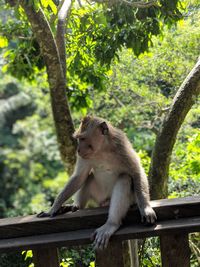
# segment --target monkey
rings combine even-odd
[[[141,220],[153,225],[156,220],[156,215],[150,204],[149,187],[147,177],[141,164],[138,156],[132,146],[125,133],[107,121],[101,118],[92,116],[86,116],[82,121],[77,131],[75,131],[74,136],[78,141],[77,154],[77,159],[74,172],[69,181],[55,200],[49,212],[42,212],[37,217],[54,216],[70,210],[73,211],[85,208],[88,201],[92,199],[100,206],[104,206],[109,205],[109,209],[107,221],[95,231],[92,237],[95,249],[106,249],[110,238],[120,226],[128,210],[132,204],[137,203],[141,216]],[[62,205],[65,201],[75,194],[74,205],[63,207]]]

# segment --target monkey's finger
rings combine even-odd
[[[71,206],[62,206],[55,212],[54,216],[57,215],[61,215],[67,212],[71,211]]]
[[[106,249],[108,245],[110,237],[111,236],[107,234],[105,237],[104,242],[103,249]]]
[[[42,211],[43,212],[41,212],[35,216],[39,217],[38,218],[50,217],[50,214]]]
[[[153,217],[155,222],[157,220],[157,216],[155,212],[154,211]]]
[[[151,223],[154,224],[155,224],[155,223],[157,219],[157,217],[155,213],[151,216]]]
[[[150,224],[151,222],[151,216],[146,216],[146,220],[147,224]]]
[[[104,234],[103,236],[100,236],[98,240],[98,245],[100,250],[103,250],[104,248],[105,238]]]
[[[154,216],[150,215],[149,215],[147,216],[146,217],[146,223],[144,223],[148,226],[155,224],[155,220]]]
[[[96,250],[100,250],[100,244],[98,240],[96,238],[93,243],[94,249]]]
[[[103,232],[101,232],[97,234],[96,241],[99,249],[102,250],[106,248],[107,246],[107,245],[109,238],[109,234],[105,232],[101,233]]]
[[[50,213],[50,218],[52,218],[58,215],[58,214],[59,213],[55,212],[51,214]]]
[[[102,241],[103,241],[100,233],[97,231],[96,234],[94,242],[94,248],[97,250],[102,250]]]
[[[156,222],[155,221],[154,217],[152,217],[151,216],[150,221],[152,225]]]
[[[94,241],[96,237],[97,232],[95,231],[94,231],[91,236],[90,239],[92,241]]]
[[[73,205],[71,209],[72,212],[74,212],[80,209],[79,208],[79,207],[75,205]]]

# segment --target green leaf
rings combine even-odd
[[[49,5],[52,11],[56,16],[57,13],[57,7],[54,3],[53,0],[48,0],[48,5]],[[46,0],[46,1],[47,1],[47,0]]]
[[[0,36],[0,48],[3,48],[8,46],[8,41],[6,37],[2,36]]]
[[[39,0],[41,1],[41,5],[46,8],[46,6],[47,8],[49,4],[49,0]]]

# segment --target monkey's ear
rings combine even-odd
[[[88,123],[91,119],[91,117],[92,116],[88,115],[84,117],[81,122],[82,122],[82,124]]]
[[[72,136],[74,139],[78,139],[78,136],[79,132],[77,131],[75,131]]]
[[[109,131],[109,129],[107,124],[105,121],[100,124],[100,128],[102,132],[103,135],[108,135]]]

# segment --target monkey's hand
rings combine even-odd
[[[157,217],[155,211],[150,207],[152,206],[148,206],[144,208],[144,209],[141,213],[141,217],[142,223],[144,223],[148,225],[152,225],[155,224]]]
[[[74,212],[78,210],[79,208],[78,206],[74,205],[64,205],[66,206],[61,206],[56,212],[52,211],[54,212],[49,211],[51,212],[43,212],[43,211],[38,214],[37,215],[38,218],[49,217],[55,217],[55,216],[63,214],[69,212]]]
[[[46,217],[50,217],[51,216],[49,212],[42,212],[44,211],[40,212],[40,213],[36,215],[36,217],[41,218]]]

